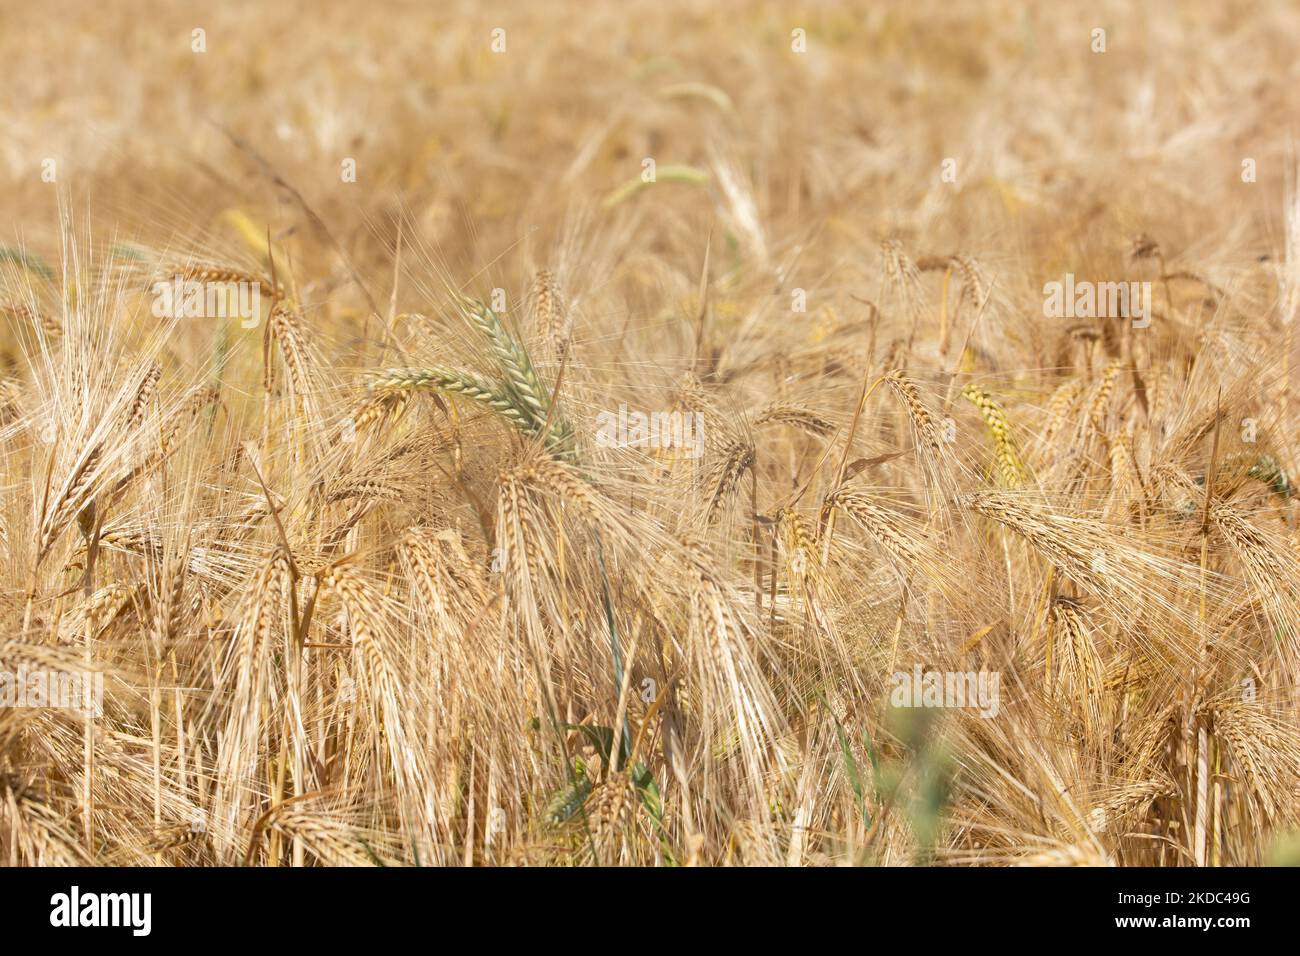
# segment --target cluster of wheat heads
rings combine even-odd
[[[91,253],[69,239],[68,263],[54,270],[29,257],[4,273],[21,357],[5,378],[2,668],[104,674],[102,714],[36,706],[0,709],[0,844],[9,863],[320,865],[862,863],[1259,863],[1294,821],[1300,749],[1294,717],[1300,582],[1283,392],[1256,388],[1267,369],[1189,342],[1176,322],[1152,328],[1148,341],[1097,331],[1077,360],[995,373],[967,330],[989,320],[987,295],[966,310],[965,344],[944,356],[939,327],[887,305],[864,307],[871,345],[852,368],[828,367],[825,352],[788,353],[774,335],[730,352],[705,265],[688,368],[620,376],[616,343],[543,271],[520,307],[503,315],[417,260],[402,266],[425,310],[388,316],[386,340],[348,365],[275,269],[183,264],[164,254]],[[266,290],[260,327],[242,342],[150,316],[151,281],[197,271],[247,277]],[[627,397],[702,421],[703,447],[595,442],[595,419]],[[901,707],[894,686],[912,673],[996,675],[994,701]],[[945,293],[892,241],[882,253],[882,304],[906,281],[914,298]],[[1061,329],[1062,350],[1081,340],[1079,329]]]

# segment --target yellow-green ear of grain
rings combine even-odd
[[[979,411],[993,442],[998,474],[1003,485],[1009,488],[1019,487],[1025,476],[1025,468],[1016,449],[1009,421],[1001,406],[984,389],[970,383],[962,389],[962,396],[973,403]]]

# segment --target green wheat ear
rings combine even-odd
[[[462,313],[489,344],[501,375],[500,381],[440,367],[396,368],[379,373],[371,383],[373,389],[386,391],[429,390],[457,395],[486,407],[528,437],[535,438],[546,428],[545,446],[555,457],[572,460],[574,456],[574,436],[571,426],[558,410],[551,412],[552,394],[537,374],[526,348],[513,337],[493,311],[480,302],[466,298],[461,301]],[[552,420],[547,430],[548,414]]]
[[[371,388],[376,391],[391,393],[395,392],[427,390],[445,392],[465,398],[483,406],[525,431],[532,427],[532,420],[518,408],[511,396],[483,377],[435,366],[414,368],[390,368],[379,373],[371,380]]]
[[[11,262],[39,276],[46,281],[52,281],[55,276],[54,270],[37,255],[15,247],[7,246],[0,246],[0,263]]]
[[[543,819],[548,825],[557,826],[573,818],[581,808],[591,791],[592,785],[581,762],[577,761],[574,768],[572,782],[553,793],[543,809]]]
[[[531,433],[538,434],[546,426],[548,415],[552,419],[547,441],[547,448],[561,457],[570,457],[573,435],[570,425],[558,411],[552,412],[552,394],[537,374],[527,349],[511,335],[495,312],[479,301],[469,300],[463,303],[467,317],[488,341],[498,362],[504,377],[504,390],[515,400],[516,408],[531,418],[534,426]]]
[[[471,300],[463,303],[463,310],[466,317],[480,332],[489,343],[504,375],[506,387],[521,406],[525,407],[540,427],[545,422],[551,397],[538,377],[527,352],[509,333],[495,312],[482,303]]]

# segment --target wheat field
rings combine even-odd
[[[0,860],[9,865],[254,866],[1238,866],[1295,861],[1300,781],[1300,537],[1295,489],[1300,268],[1297,7],[1232,3],[1130,4],[649,2],[172,4],[4,3],[0,119]]]

